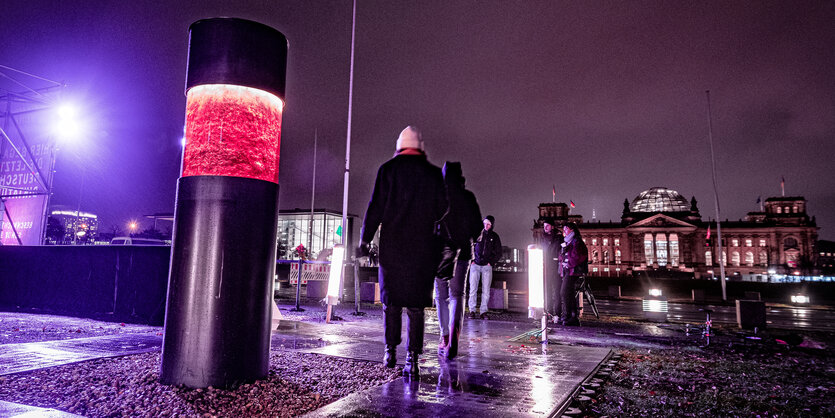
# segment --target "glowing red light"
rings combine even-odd
[[[187,93],[186,138],[182,176],[210,175],[242,177],[278,182],[279,150],[283,103],[277,96],[261,90],[233,85],[202,85],[191,88]]]

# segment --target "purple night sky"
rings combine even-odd
[[[697,198],[703,219],[714,217],[705,90],[710,89],[722,218],[738,219],[757,209],[756,197],[780,196],[780,177],[786,178],[786,195],[806,197],[809,214],[817,216],[821,239],[835,239],[835,181],[832,163],[835,152],[835,3],[824,1],[786,2],[680,2],[433,1],[404,2],[360,0],[358,5],[349,212],[363,215],[378,166],[392,155],[397,134],[409,123],[421,127],[430,160],[441,166],[445,160],[461,160],[468,187],[476,194],[483,213],[496,216],[496,230],[508,246],[526,246],[539,202],[550,202],[554,184],[558,201],[577,203],[574,212],[604,221],[619,220],[623,201],[653,186],[665,186]],[[256,20],[284,32],[290,45],[280,164],[281,208],[310,207],[314,129],[319,129],[316,207],[341,209],[347,116],[351,22],[351,1],[233,1],[134,2],[108,1],[65,2],[32,0],[6,2],[0,27],[0,64],[70,84],[67,93],[85,107],[94,130],[83,142],[63,147],[58,161],[53,203],[75,206],[99,215],[101,232],[127,221],[157,212],[173,212],[185,107],[184,87],[189,24],[201,18],[227,16]]]

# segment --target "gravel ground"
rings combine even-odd
[[[830,351],[835,344],[835,334],[823,332],[805,332],[801,334],[785,330],[768,330],[757,335],[757,339],[732,327],[720,327],[708,347],[697,337],[665,333],[663,337],[632,338],[637,341],[653,342],[653,349],[621,346],[614,349],[623,356],[609,379],[604,382],[595,398],[582,407],[585,416],[611,416],[618,417],[649,416],[658,417],[677,416],[824,417],[835,417],[835,404],[832,399],[835,392],[835,359]],[[610,318],[609,322],[618,322],[620,327],[628,327],[638,321]],[[671,328],[682,328],[674,323]]]
[[[96,360],[0,377],[0,400],[60,410],[91,417],[142,416],[255,416],[288,417],[304,414],[350,394],[383,384],[399,377],[400,368],[388,369],[377,363],[344,359],[329,356],[273,350],[270,354],[270,371],[267,380],[241,385],[233,389],[193,389],[166,386],[159,383],[160,353],[151,353]],[[162,333],[161,327],[114,323],[50,315],[0,312],[0,344],[48,341],[128,333]],[[306,317],[291,319],[324,320],[324,315],[311,306]]]
[[[379,364],[303,353],[272,351],[270,355],[270,370],[268,379],[226,390],[209,388],[204,390],[165,386],[159,383],[160,353],[152,353],[97,360],[25,373],[0,377],[0,400],[48,408],[53,408],[89,417],[137,416],[142,417],[169,416],[249,416],[291,417],[306,413],[354,392],[360,391],[391,381],[398,376],[398,369],[388,369]]]

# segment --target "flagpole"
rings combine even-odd
[[[314,222],[315,192],[316,170],[317,149],[318,141],[318,128],[316,128],[314,135],[314,145],[313,160],[312,181],[311,204],[310,220],[309,225],[309,247],[308,251],[313,252],[313,233],[314,229],[313,226]],[[322,249],[324,249],[324,241]]]
[[[715,201],[715,205],[717,229],[718,250],[717,259],[719,260],[720,274],[720,279],[722,294],[722,300],[726,302],[727,296],[725,278],[725,272],[724,265],[725,259],[723,251],[721,231],[720,220],[720,210],[717,185],[715,157],[712,132],[712,123],[709,90],[706,90],[707,102],[707,107],[709,130],[709,139],[711,155],[712,169],[712,177]]]

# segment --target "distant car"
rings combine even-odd
[[[167,245],[166,241],[155,239],[142,238],[126,237],[115,237],[110,241],[110,245],[127,245],[150,246],[162,246]]]

